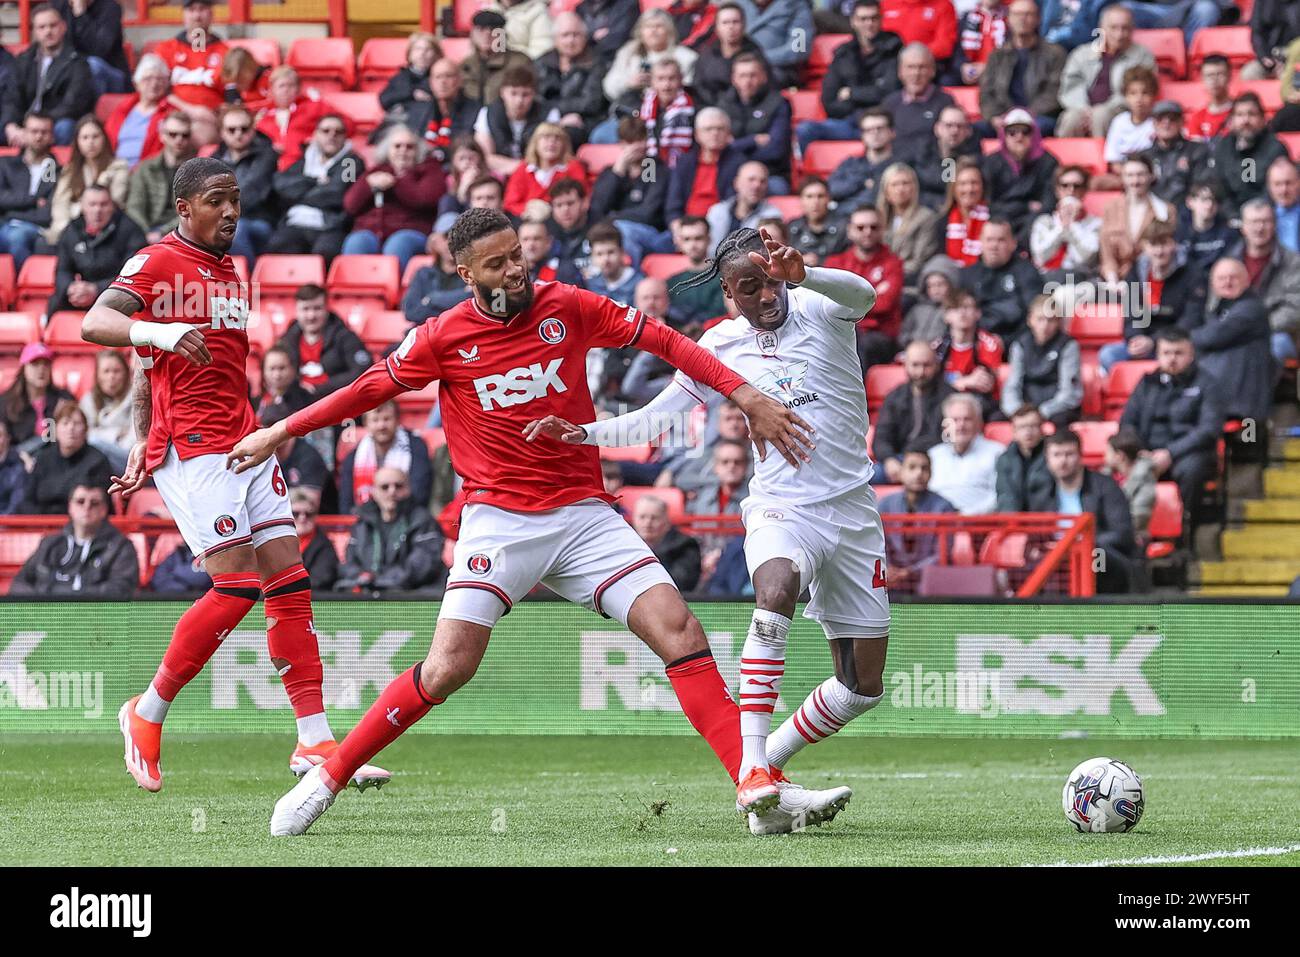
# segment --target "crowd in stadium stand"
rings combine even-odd
[[[717,242],[739,226],[760,226],[804,252],[806,262],[851,270],[873,282],[879,302],[857,327],[883,513],[926,514],[1037,511],[1096,515],[1102,590],[1141,588],[1157,483],[1175,483],[1188,519],[1195,522],[1220,467],[1225,422],[1251,419],[1265,430],[1278,375],[1296,360],[1300,315],[1300,173],[1283,136],[1300,128],[1300,2],[1201,0],[673,0],[505,1],[476,9],[464,40],[418,32],[405,39],[405,63],[365,89],[370,108],[332,98],[334,87],[225,39],[208,0],[183,0],[179,33],[128,57],[118,0],[57,0],[32,6],[30,48],[0,52],[0,247],[18,275],[31,257],[55,257],[46,315],[88,309],[129,255],[177,226],[171,179],[188,157],[214,154],[236,170],[244,212],[232,251],[251,275],[264,256],[320,256],[326,271],[343,257],[381,254],[396,260],[404,321],[380,320],[317,276],[279,294],[286,322],[252,354],[249,398],[266,425],[349,383],[407,332],[467,298],[444,235],[465,208],[501,208],[515,223],[535,277],[573,283],[635,305],[693,337],[735,311],[716,283],[697,283]],[[134,441],[128,360],[105,349],[73,388],[54,348],[36,338],[5,359],[0,411],[0,514],[68,514],[68,527],[41,543],[14,581],[13,591],[123,593],[140,569],[106,518],[116,504],[103,494]],[[438,406],[389,403],[351,430],[327,429],[278,450],[317,590],[419,590],[441,585],[458,482],[444,447]],[[681,532],[684,518],[736,513],[754,466],[740,410],[726,404],[696,418],[696,449],[670,444],[603,464],[607,489],[637,491],[624,500],[629,519],[683,588],[730,595],[750,588],[734,537]],[[586,370],[601,415],[643,405],[672,379],[661,360],[629,350],[595,350]],[[912,583],[938,555],[935,535],[890,535],[893,585]],[[155,591],[206,587],[183,545],[152,571]],[[357,517],[345,549],[326,538],[317,521],[336,513]],[[1249,46],[1197,42],[1219,24],[1237,24]]]

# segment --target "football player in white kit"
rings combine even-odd
[[[724,294],[741,313],[707,330],[698,343],[763,391],[778,399],[812,425],[818,437],[811,463],[796,471],[775,455],[759,462],[742,508],[746,560],[755,591],[756,606],[742,652],[740,698],[743,745],[742,776],[751,768],[767,765],[782,794],[777,809],[748,817],[753,834],[780,833],[832,819],[852,795],[847,787],[812,792],[786,781],[781,772],[798,751],[831,735],[881,701],[889,622],[884,532],[870,481],[874,468],[866,450],[868,416],[855,327],[876,301],[870,282],[848,271],[806,266],[800,253],[751,228],[737,230],[719,244],[712,269],[697,281],[720,279]],[[530,424],[525,434],[609,447],[647,443],[716,393],[678,372],[672,384],[638,412],[579,426],[551,417]],[[786,642],[797,600],[806,587],[812,591],[804,616],[820,622],[829,642],[835,671],[769,736],[771,716],[783,680]]]

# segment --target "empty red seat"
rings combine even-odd
[[[401,311],[376,311],[368,315],[360,333],[363,342],[377,358],[385,348],[401,341],[412,327]]]
[[[1143,376],[1155,369],[1156,363],[1152,360],[1130,360],[1116,363],[1111,369],[1103,384],[1104,416],[1109,420],[1118,420],[1131,393]]]
[[[1247,26],[1208,27],[1200,30],[1193,36],[1189,51],[1189,63],[1193,70],[1197,70],[1207,55],[1218,54],[1226,57],[1234,71],[1255,58],[1251,40],[1251,28]]]
[[[1171,29],[1138,29],[1133,31],[1132,39],[1134,44],[1149,49],[1154,56],[1158,72],[1162,75],[1181,81],[1187,74],[1187,56],[1183,30]]]
[[[641,269],[644,275],[648,277],[666,279],[690,267],[690,261],[687,256],[680,254],[649,254],[642,259]]]
[[[1278,140],[1287,148],[1288,152],[1292,159],[1300,161],[1300,132],[1293,133],[1283,133],[1277,134]]]
[[[472,25],[472,17],[482,8],[482,3],[477,0],[452,0],[453,14],[453,27],[456,33],[466,37],[469,33]]]
[[[56,275],[57,257],[52,255],[31,255],[24,262],[17,278],[16,306],[21,311],[35,311],[43,314],[48,300],[54,291]]]
[[[81,335],[83,312],[66,310],[55,313],[49,317],[44,333],[44,341],[58,354],[95,354],[103,347],[93,343],[86,342]]]
[[[151,569],[155,568],[168,558],[183,542],[182,536],[177,532],[163,532],[158,537],[151,551],[149,559],[149,565]]]
[[[1013,439],[1013,427],[1010,421],[998,421],[985,424],[983,430],[984,437],[1005,446],[1010,444]]]
[[[133,94],[122,93],[107,93],[97,98],[95,115],[102,123],[106,123],[121,102]]]
[[[395,256],[380,254],[368,255],[340,255],[335,257],[330,266],[326,284],[331,296],[346,296],[352,298],[368,298],[376,300],[381,308],[391,308],[397,306],[399,295],[400,275],[398,261]]]
[[[886,396],[897,387],[907,381],[906,371],[901,364],[877,364],[870,367],[867,373],[865,383],[868,406],[873,412],[879,410]]]
[[[1086,417],[1095,418],[1103,415],[1104,407],[1102,388],[1102,378],[1099,365],[1085,356],[1081,364],[1081,374],[1083,389],[1082,414]]]
[[[268,37],[248,37],[244,38],[234,38],[226,40],[227,45],[232,48],[242,48],[248,51],[259,64],[273,68],[280,65],[282,61],[280,48],[277,41]]]
[[[1208,104],[1208,95],[1200,80],[1192,80],[1180,81],[1162,77],[1160,81],[1159,92],[1160,99],[1169,99],[1178,103],[1183,107],[1184,113],[1190,113],[1203,107]]]
[[[1082,421],[1071,424],[1071,429],[1079,436],[1083,463],[1087,468],[1096,469],[1100,468],[1104,460],[1105,452],[1109,440],[1118,430],[1118,421]]]
[[[784,90],[784,95],[791,106],[792,122],[796,124],[805,121],[819,121],[827,118],[818,89]]]
[[[78,400],[94,386],[96,358],[94,354],[69,354],[65,352],[57,355],[53,363],[52,376],[55,385],[70,391]],[[98,352],[101,347],[96,346],[94,351]]]
[[[1106,166],[1104,159],[1104,137],[1050,137],[1043,140],[1043,147],[1054,156],[1061,165],[1079,165],[1097,174],[1105,172]]]
[[[170,518],[170,513],[158,489],[150,486],[137,491],[128,498],[126,513],[128,517],[141,517],[155,514]]]
[[[384,114],[376,93],[370,92],[327,91],[322,94],[322,100],[327,107],[343,116],[355,133],[368,134],[383,122]]]
[[[1084,195],[1083,202],[1084,210],[1088,215],[1100,217],[1106,205],[1123,194],[1121,190],[1090,190]]]
[[[8,254],[0,254],[0,308],[7,309],[14,303],[16,291],[17,279],[12,256]]]
[[[1247,92],[1253,92],[1258,96],[1266,113],[1270,117],[1282,108],[1283,103],[1279,81],[1272,79],[1248,81],[1239,79],[1234,81],[1230,88],[1231,95],[1235,97]]]
[[[252,281],[259,295],[265,297],[292,299],[301,286],[307,284],[325,285],[325,259],[318,255],[263,254],[257,258],[252,277]]]
[[[0,356],[17,356],[27,344],[38,341],[42,338],[38,316],[25,312],[0,312]]]
[[[1123,308],[1117,303],[1098,304],[1094,302],[1080,305],[1068,327],[1070,335],[1078,341],[1083,349],[1094,349],[1123,338]]]
[[[957,86],[955,87],[943,87],[944,91],[952,97],[957,106],[961,107],[972,123],[981,120],[981,113],[979,101],[980,92],[978,86]]]
[[[445,37],[439,38],[439,44],[442,50],[444,57],[458,64],[462,62],[470,53],[470,39],[466,37]],[[479,5],[476,0],[476,9]]]
[[[415,275],[420,269],[434,264],[433,256],[427,255],[412,256],[408,261],[407,265],[402,277],[401,285],[404,291],[411,283]]]
[[[852,34],[823,34],[814,37],[812,46],[804,73],[804,87],[810,87],[819,83],[828,71],[836,49],[853,38]]]
[[[685,497],[683,490],[674,487],[624,486],[617,494],[625,515],[630,519],[634,513],[637,501],[644,496],[651,496],[661,499],[668,507],[668,517],[673,524],[686,520]]]
[[[628,446],[600,447],[598,451],[601,459],[612,461],[624,461],[638,463],[643,463],[648,461],[653,453],[653,446],[648,443],[638,445]]]
[[[803,214],[799,195],[782,195],[780,196],[769,196],[767,201],[779,210],[784,221],[789,222]]]
[[[357,59],[358,79],[358,87],[361,91],[376,93],[384,88],[393,75],[406,66],[407,39],[398,37],[376,37],[367,40],[362,47]]]
[[[805,173],[828,177],[845,159],[863,155],[865,145],[860,141],[815,141],[809,144],[803,155],[802,168]]]
[[[603,170],[613,165],[621,153],[623,148],[620,144],[595,144],[587,143],[578,148],[577,157],[584,165],[593,179]]]
[[[354,46],[351,39],[340,37],[305,37],[296,39],[291,46],[286,62],[296,70],[305,85],[314,86],[322,90],[352,90],[356,84],[356,67]]]
[[[1184,507],[1177,483],[1172,481],[1161,481],[1156,484],[1156,498],[1147,531],[1152,540],[1148,546],[1147,552],[1148,558],[1162,558],[1172,553],[1183,534]]]
[[[15,569],[20,568],[36,550],[45,534],[39,531],[20,531],[2,530],[0,534],[0,567]]]

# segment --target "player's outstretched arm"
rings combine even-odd
[[[112,476],[109,493],[121,492],[124,499],[128,498],[142,487],[147,477],[145,466],[147,439],[151,426],[152,412],[151,386],[144,368],[137,364],[133,382],[133,421],[136,440],[129,451],[126,467],[122,476]]]
[[[676,382],[672,383],[642,408],[622,415],[582,425],[577,425],[554,415],[528,423],[523,432],[526,441],[532,442],[542,435],[568,444],[586,444],[604,447],[619,447],[645,444],[664,434],[699,404],[699,400]]]
[[[827,311],[836,317],[856,322],[864,317],[875,304],[877,297],[876,291],[866,279],[846,270],[807,266],[798,250],[772,239],[764,228],[761,233],[767,252],[767,258],[756,252],[749,252],[749,258],[769,276],[816,292],[830,299],[833,304]]]
[[[199,328],[182,321],[162,323],[131,319],[141,308],[141,301],[127,292],[109,287],[103,292],[83,318],[82,336],[85,341],[111,347],[137,346],[155,348],[180,355],[196,365],[205,366],[211,363],[212,358]]]
[[[383,359],[373,365],[355,381],[270,427],[258,430],[240,440],[228,454],[227,466],[239,474],[268,460],[277,447],[291,437],[302,437],[313,431],[356,418],[408,390],[393,379]]]

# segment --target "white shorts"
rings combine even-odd
[[[613,508],[598,499],[591,499],[543,512],[516,512],[484,504],[469,504],[463,509],[458,540],[439,616],[491,626],[540,582],[560,596],[627,625],[627,616],[636,598],[656,584],[674,582],[646,544]]]
[[[784,558],[793,561],[800,575],[800,592],[809,587],[812,595],[803,616],[820,622],[828,638],[886,636],[890,622],[884,534],[873,489],[867,483],[829,500],[808,505],[795,505],[753,494],[742,503],[742,519],[746,530],[745,555],[750,576],[769,559]]]
[[[227,468],[225,454],[208,454],[184,460],[179,459],[174,446],[170,446],[164,462],[152,473],[155,483],[198,565],[210,556],[234,547],[251,544],[255,548],[275,538],[296,535],[287,486],[274,455],[257,468],[237,474]]]

